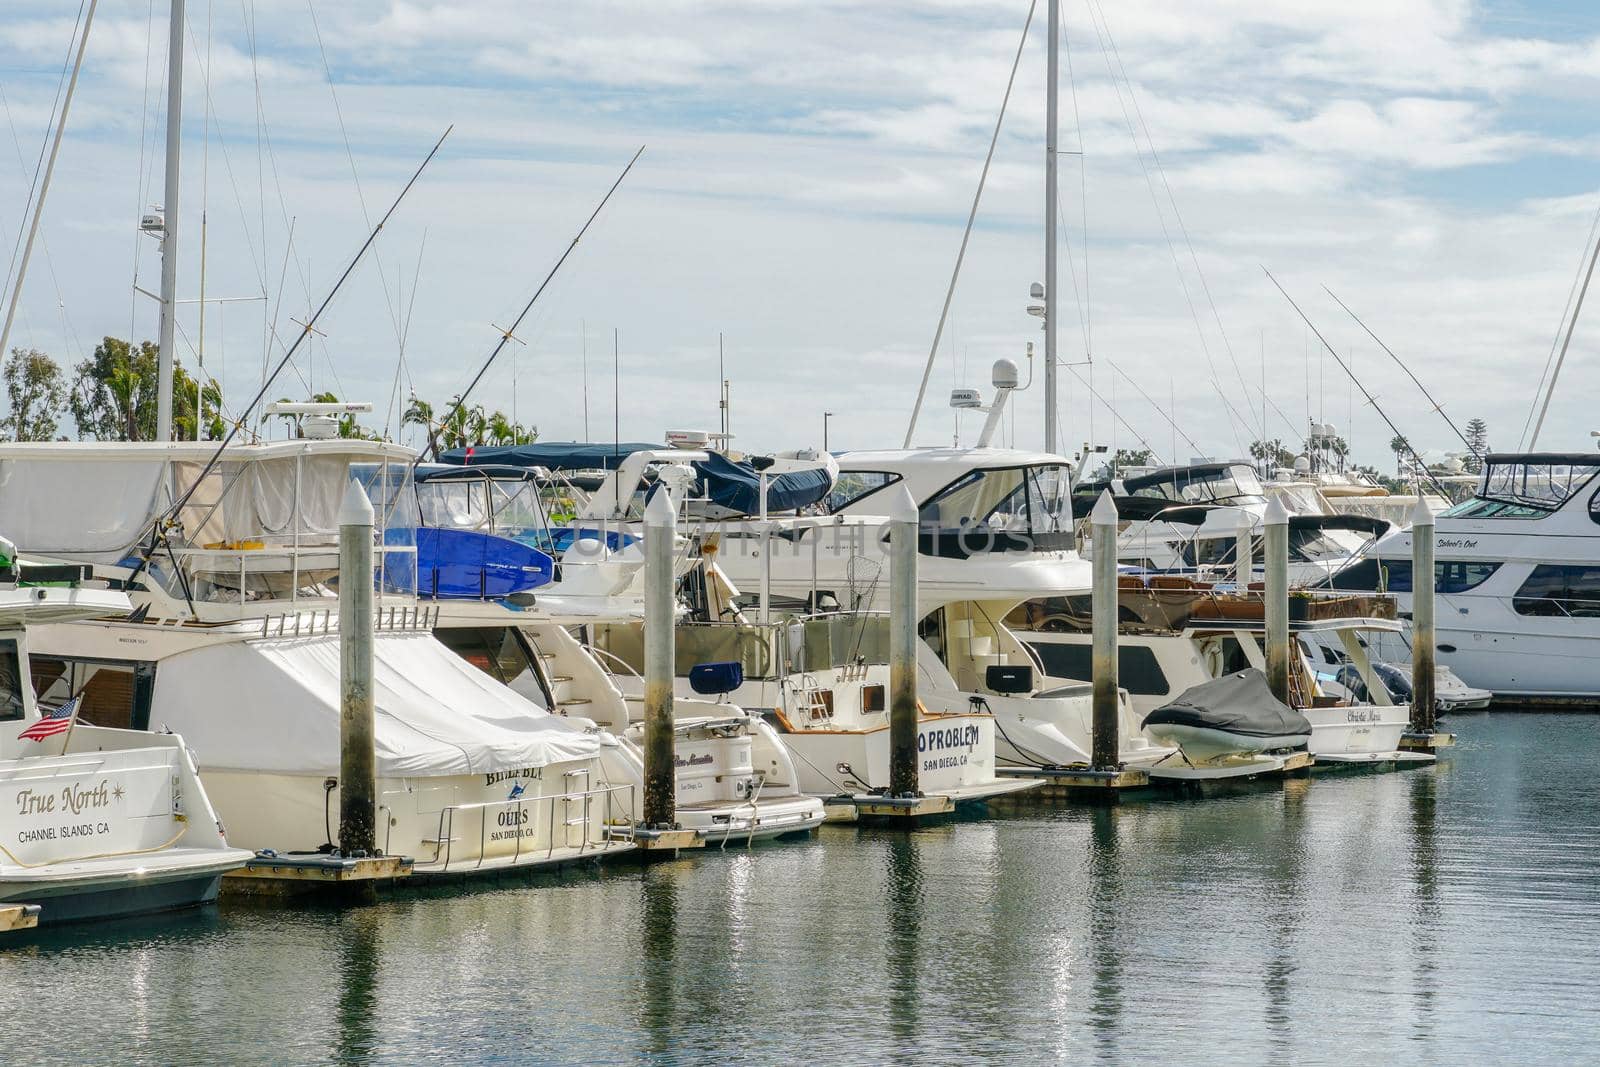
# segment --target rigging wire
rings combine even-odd
[[[1071,365],[1066,365],[1066,369],[1070,371],[1090,392],[1092,397],[1101,401],[1107,408],[1115,420],[1123,426],[1147,449],[1158,464],[1165,464],[1158,450],[1124,418],[1113,403],[1108,403],[1102,395]],[[1114,460],[1115,452],[1114,446],[1112,454]]]
[[[1350,366],[1326,340],[1321,333],[1267,268],[1263,264],[1262,269],[1269,279],[1316,336],[1318,340],[1345,372],[1350,382],[1362,392],[1368,404],[1383,420],[1397,439],[1406,446],[1406,450],[1412,457],[1418,470],[1438,489],[1441,495],[1447,498],[1451,495],[1428,468],[1407,438],[1377,403],[1376,399],[1355,376]]]
[[[1473,455],[1481,458],[1479,451],[1449,417],[1423,384],[1404,362],[1330,289],[1325,284],[1324,289],[1351,317],[1401,368],[1418,388],[1439,415]]]
[[[1519,449],[1526,439],[1540,405],[1540,397],[1544,394],[1546,382],[1556,358],[1566,324],[1585,274],[1585,264],[1589,257],[1590,249],[1600,235],[1600,204],[1597,204],[1588,235],[1581,249],[1571,285],[1539,380],[1519,440]]]
[[[1161,414],[1171,427],[1176,435],[1182,436],[1185,441],[1194,451],[1194,455],[1199,455],[1202,451],[1199,445],[1181,428],[1172,415],[1166,411],[1129,375],[1118,366],[1114,361],[1109,364],[1115,373],[1121,376],[1147,401]],[[1174,461],[1176,462],[1177,450],[1174,445]]]
[[[937,325],[904,439],[904,447],[911,447],[929,381],[935,364],[949,311],[995,150],[1002,127],[1017,72],[1037,5],[1037,0],[1031,0],[1028,12],[1007,82],[1000,109],[985,158]]]

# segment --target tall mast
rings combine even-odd
[[[168,92],[166,122],[165,190],[164,194],[158,371],[158,404],[155,440],[171,441],[172,433],[175,314],[176,294],[182,96],[184,11],[185,0],[170,0],[168,75]]]
[[[1045,343],[1044,378],[1044,450],[1053,454],[1057,449],[1057,335],[1056,331],[1057,255],[1057,165],[1059,8],[1058,0],[1048,0],[1046,172],[1045,181],[1045,268],[1044,321]]]

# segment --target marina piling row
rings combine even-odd
[[[376,850],[376,782],[374,664],[374,611],[373,554],[374,508],[358,482],[350,482],[339,513],[339,547],[340,705],[339,849],[345,856],[372,855]]]
[[[1113,772],[1119,763],[1118,713],[1119,693],[1118,636],[1119,618],[1117,577],[1118,565],[1116,548],[1119,516],[1110,492],[1106,489],[1093,507],[1091,517],[1094,546],[1092,585],[1092,687],[1091,766],[1094,771]]]
[[[1280,501],[1275,497],[1268,504],[1263,518],[1265,574],[1264,611],[1266,676],[1272,694],[1284,704],[1291,704],[1290,681],[1290,655],[1288,595],[1288,515]]]
[[[917,623],[917,584],[919,517],[914,500],[903,483],[895,488],[889,511],[890,567],[890,742],[889,791],[894,798],[914,798],[920,794],[917,743],[918,721],[918,701],[916,671]]]

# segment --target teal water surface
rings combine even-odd
[[[1156,801],[1107,810],[1029,808],[908,833],[827,827],[814,838],[657,865],[410,892],[364,909],[230,905],[164,919],[23,935],[0,942],[0,978],[10,1003],[2,1029],[7,1063],[635,1062],[936,1063],[968,1062],[1567,1063],[1591,1060],[1600,1017],[1599,717],[1503,713],[1455,719],[1462,745],[1440,767],[1394,774],[1320,777],[1210,801]]]

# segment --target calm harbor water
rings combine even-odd
[[[1499,714],[1455,718],[1462,746],[1440,767],[1391,775],[1320,777],[1223,799],[1137,803],[1109,811],[1025,809],[908,834],[828,827],[813,839],[659,865],[409,893],[363,909],[229,905],[177,917],[22,936],[0,943],[0,981],[13,999],[5,1024],[5,1062],[685,1062],[946,1063],[982,1058],[1030,1062],[1571,1062],[1591,1059],[1600,1021],[1600,785],[1600,717]]]

